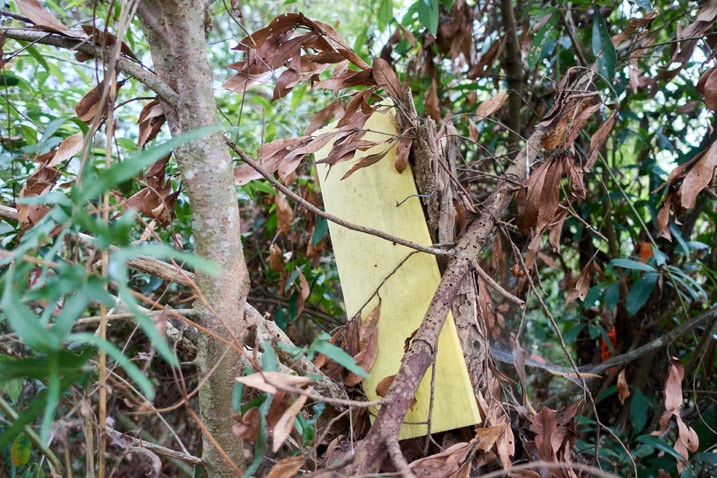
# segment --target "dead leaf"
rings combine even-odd
[[[587,170],[591,169],[596,162],[601,148],[604,146],[608,138],[614,127],[617,116],[617,110],[614,110],[610,116],[603,122],[591,138],[589,154],[588,155],[588,160],[584,167]]]
[[[64,35],[70,37],[84,39],[88,37],[82,32],[72,30],[64,25],[48,10],[40,4],[39,0],[14,0],[21,13],[27,17],[39,29]]]
[[[402,135],[398,143],[396,152],[396,156],[394,164],[396,169],[401,174],[405,169],[408,163],[413,142],[413,137],[406,135]]]
[[[680,188],[681,196],[681,206],[686,209],[691,209],[695,207],[696,199],[697,195],[703,191],[714,180],[715,168],[717,164],[717,141],[708,149],[690,169],[687,173]]]
[[[299,395],[294,402],[282,415],[276,423],[274,427],[272,449],[275,454],[281,447],[292,431],[296,416],[301,410],[308,398],[306,395]],[[310,386],[305,390],[309,394],[314,388]]]
[[[292,478],[296,476],[300,469],[304,466],[305,457],[304,453],[299,455],[285,458],[277,462],[271,469],[265,478]]]
[[[281,372],[258,372],[245,376],[237,377],[236,381],[251,387],[270,394],[275,394],[280,390],[276,387],[294,387],[307,385],[313,382],[311,378],[286,374]]]
[[[116,36],[108,32],[96,28],[92,25],[82,25],[82,29],[92,40],[98,46],[110,47],[116,45],[118,41]],[[120,53],[138,62],[139,61],[125,42],[121,42]],[[74,54],[76,59],[81,62],[94,58],[94,56],[79,51]]]
[[[394,380],[396,375],[387,376],[380,380],[378,384],[376,385],[375,390],[376,395],[380,397],[385,397],[387,394],[390,387]]]
[[[157,136],[163,125],[166,121],[161,105],[157,99],[156,99],[145,105],[140,114],[139,119],[139,134],[137,143],[137,147],[141,148]]]
[[[276,243],[272,243],[269,248],[270,257],[269,260],[269,266],[270,270],[277,272],[284,272],[284,267],[283,258],[281,250]]]
[[[84,138],[82,133],[77,133],[64,139],[58,148],[53,157],[47,164],[47,167],[53,167],[62,162],[67,160],[76,155],[81,151]]]
[[[628,384],[627,385],[625,374],[626,370],[624,367],[619,373],[617,379],[617,385],[618,397],[621,404],[624,404],[625,400],[630,396],[630,392]]]
[[[681,411],[683,402],[682,383],[685,373],[684,366],[678,357],[672,357],[669,371],[664,390],[665,398],[665,411],[659,420],[660,430],[651,433],[660,437],[668,432],[671,417],[675,419],[678,429],[678,435],[673,448],[685,459],[682,460],[678,459],[677,464],[678,471],[680,472],[685,468],[690,452],[694,453],[698,451],[699,447],[699,439],[695,431],[690,427],[685,424],[681,416]]]
[[[287,236],[290,230],[292,221],[294,216],[293,211],[285,195],[278,191],[275,197],[275,202],[278,222],[277,223],[277,233],[280,235]]]
[[[437,87],[438,87],[436,78],[433,78],[428,88],[424,94],[424,105],[427,113],[434,121],[439,122],[441,118],[440,107],[439,100],[437,94]]]
[[[470,476],[471,464],[470,458],[478,445],[478,438],[474,438],[469,442],[465,442],[454,444],[444,451],[427,457],[416,460],[409,464],[411,470],[417,476],[429,476],[433,478],[467,478]]]
[[[358,352],[353,355],[357,365],[361,366],[368,373],[374,365],[378,351],[378,327],[380,316],[381,304],[380,303],[364,318],[360,322],[359,329]],[[350,373],[344,379],[345,386],[353,386],[361,382],[364,378],[359,375]]]
[[[500,109],[508,97],[508,93],[506,91],[502,91],[481,104],[476,111],[476,118],[481,119],[487,117]]]
[[[403,96],[403,89],[395,72],[389,63],[385,60],[379,57],[374,59],[372,64],[373,77],[377,85],[385,90],[395,103],[401,101]]]
[[[581,302],[584,300],[590,287],[591,282],[594,270],[594,262],[590,261],[581,271],[568,291],[566,298],[566,305],[579,298]]]

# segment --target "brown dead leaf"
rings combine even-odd
[[[500,109],[508,97],[507,91],[502,91],[481,104],[476,111],[476,116],[479,120],[489,116]]]
[[[69,37],[83,39],[88,37],[82,32],[72,30],[64,25],[48,10],[40,4],[39,0],[14,0],[21,13],[27,17],[38,29],[61,34]]]
[[[469,442],[456,443],[444,451],[430,456],[413,461],[409,466],[416,476],[429,476],[433,478],[467,478],[470,476],[471,464],[471,458],[478,444],[478,438],[474,438]]]
[[[75,108],[75,112],[79,119],[88,124],[98,115],[102,117],[106,116],[108,104],[100,104],[104,89],[104,79],[99,84],[87,93],[78,103]],[[124,81],[116,82],[116,88],[119,89],[122,85]]]
[[[275,394],[280,390],[276,387],[299,387],[312,383],[313,379],[306,377],[291,375],[280,372],[258,372],[245,376],[237,377],[236,381],[248,386],[270,394]]]
[[[579,298],[581,302],[584,300],[590,287],[591,282],[594,270],[594,262],[590,261],[581,271],[579,275],[574,279],[574,283],[570,285],[566,298],[566,305]]]
[[[630,392],[629,387],[626,381],[625,372],[626,374],[626,369],[624,368],[618,373],[617,384],[618,397],[621,404],[624,404],[625,400],[630,396]]]
[[[64,139],[58,148],[53,157],[47,164],[47,167],[53,167],[62,162],[67,160],[76,155],[81,151],[84,138],[82,133],[77,133]]]
[[[91,39],[95,44],[100,46],[109,47],[116,45],[118,41],[116,36],[108,32],[96,28],[92,25],[82,25],[82,29]],[[125,42],[121,42],[120,53],[138,62],[139,61]],[[76,59],[81,62],[94,58],[95,57],[78,51],[74,54]]]
[[[285,195],[278,191],[275,197],[275,201],[277,216],[277,231],[279,235],[287,236],[294,216],[293,211]]]
[[[593,167],[597,160],[600,150],[605,144],[614,127],[617,116],[617,110],[614,110],[610,116],[603,122],[591,138],[589,154],[588,155],[588,160],[584,167],[585,171]]]
[[[672,57],[668,65],[675,63],[680,63],[680,66],[668,71],[663,75],[665,79],[671,79],[679,72],[690,59],[698,41],[714,24],[717,19],[717,0],[709,0],[702,5],[694,22],[679,33],[678,31],[677,40],[681,40],[674,52]]]
[[[353,356],[357,365],[361,366],[368,373],[374,365],[378,351],[378,327],[380,316],[381,304],[380,303],[364,318],[360,321],[359,330],[359,337],[358,352]],[[364,378],[359,375],[350,373],[344,379],[345,386],[353,386],[361,382]]]
[[[714,74],[717,69],[717,67],[712,67],[702,74],[698,81],[696,88],[702,95],[705,103],[710,110],[717,111],[717,75]]]
[[[684,366],[678,357],[672,357],[669,371],[664,390],[665,398],[665,411],[661,417],[659,423],[660,427],[659,431],[652,432],[652,435],[662,436],[666,434],[670,425],[671,417],[675,419],[678,430],[678,435],[673,448],[685,459],[677,461],[677,466],[679,473],[685,468],[690,452],[694,453],[698,451],[699,447],[699,439],[695,431],[684,423],[681,415],[681,411],[683,402],[682,383],[685,373]]]
[[[392,99],[397,103],[402,100],[403,94],[403,89],[395,72],[389,63],[385,60],[379,57],[374,59],[372,67],[373,77],[377,85],[385,90]]]
[[[337,117],[344,112],[343,102],[338,99],[329,103],[328,105],[312,116],[311,120],[304,133],[305,135],[309,135],[325,125],[329,122],[331,118]]]
[[[304,466],[305,457],[304,453],[299,455],[285,458],[277,462],[271,469],[265,478],[292,478],[296,476],[301,468]]]
[[[437,87],[438,87],[436,78],[432,78],[431,82],[429,86],[424,95],[424,105],[427,113],[434,121],[439,122],[441,118],[440,107],[439,101],[437,93]]]
[[[395,162],[394,163],[396,169],[400,174],[404,171],[408,163],[413,142],[413,137],[407,135],[403,135],[399,141],[397,146]]]
[[[232,426],[232,432],[238,437],[243,440],[250,442],[256,441],[258,436],[259,424],[259,411],[258,407],[253,407],[243,414],[239,421]]]
[[[306,395],[299,395],[289,408],[281,416],[274,426],[273,433],[273,438],[272,449],[275,454],[281,447],[288,437],[293,429],[294,421],[297,415],[301,410],[308,398]],[[314,388],[310,386],[305,390],[309,394]]]
[[[707,186],[713,182],[715,171],[715,166],[717,166],[717,141],[710,146],[710,147],[690,169],[687,173],[680,188],[681,196],[681,206],[686,209],[692,209],[695,205],[697,195],[703,191]]]
[[[387,395],[388,391],[394,380],[396,375],[387,376],[380,380],[378,384],[376,385],[375,390],[376,395],[380,397],[384,397]]]
[[[284,272],[284,265],[282,253],[280,248],[276,243],[272,243],[269,248],[270,257],[269,260],[269,266],[270,270],[277,272]]]
[[[139,134],[137,143],[137,147],[141,148],[157,136],[162,126],[166,121],[161,105],[157,99],[156,99],[145,105],[140,114],[139,119]]]

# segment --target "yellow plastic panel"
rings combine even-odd
[[[378,355],[369,375],[362,383],[369,400],[377,399],[376,386],[383,378],[396,374],[404,353],[404,344],[419,326],[440,281],[440,274],[435,256],[424,253],[415,253],[406,260],[413,250],[367,234],[361,233],[330,223],[330,232],[348,316],[353,317],[380,286],[381,307],[378,338]],[[401,175],[394,168],[395,149],[375,165],[358,170],[345,180],[340,179],[355,162],[341,163],[330,168],[317,163],[317,171],[327,212],[354,223],[380,230],[423,245],[431,245],[430,237],[410,166]],[[439,339],[431,428],[431,432],[439,432],[480,423],[480,418],[453,319],[449,315]],[[431,384],[431,368],[419,386],[415,403],[408,412],[400,433],[401,439],[425,435],[430,404]],[[397,134],[392,112],[374,114],[367,122],[365,139],[379,141]],[[361,313],[364,318],[378,304],[378,298],[374,296]],[[317,162],[328,155],[331,144],[316,154]],[[359,155],[375,154],[387,146],[381,145]]]

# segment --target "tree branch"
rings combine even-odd
[[[42,44],[84,53],[98,59],[106,58],[110,52],[110,48],[103,49],[101,46],[57,34],[53,34],[31,29],[18,28],[0,28],[0,34],[8,38],[20,41],[24,41],[36,44]],[[117,60],[116,68],[121,72],[134,78],[154,92],[166,103],[174,107],[178,104],[178,94],[168,85],[160,79],[152,72],[141,65],[120,56]]]

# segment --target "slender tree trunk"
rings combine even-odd
[[[195,306],[205,311],[201,316],[202,325],[215,333],[240,345],[245,323],[243,313],[249,282],[240,239],[240,221],[231,159],[220,132],[206,138],[188,143],[174,152],[192,208],[192,221],[196,254],[222,265],[222,273],[216,277],[198,274],[195,279],[207,303],[197,300]],[[156,74],[178,93],[178,105],[162,104],[173,136],[219,123],[207,55],[204,24],[206,2],[202,0],[143,0],[138,12],[149,43]],[[235,378],[239,373],[239,354],[204,333],[199,342],[199,372],[202,379],[212,374],[200,391],[200,416],[207,430],[236,466],[231,466],[205,435],[203,450],[203,459],[210,477],[236,476],[237,468],[244,469],[241,443],[232,432],[232,394]],[[217,313],[211,314],[209,306]]]

